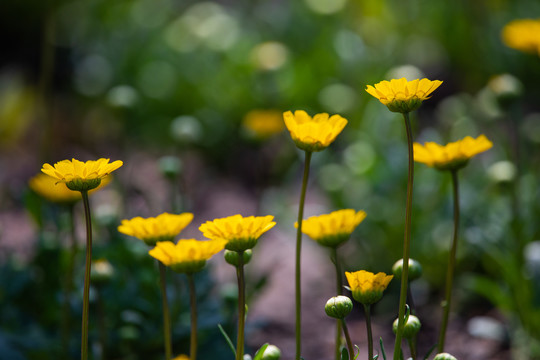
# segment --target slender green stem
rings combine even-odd
[[[191,325],[190,348],[190,360],[196,360],[197,354],[197,313],[196,294],[195,283],[193,278],[193,274],[187,274],[190,292],[191,317]]]
[[[166,287],[166,267],[161,262],[157,261],[159,266],[160,280],[160,287],[162,298],[163,325],[164,338],[165,356],[165,360],[170,360],[172,357],[171,325],[169,307],[168,303]]]
[[[305,159],[303,177],[301,193],[298,214],[298,223],[296,243],[296,253],[295,276],[295,299],[296,325],[295,329],[296,347],[296,354],[295,359],[300,360],[301,352],[301,260],[302,224],[306,191],[308,180],[312,153],[306,150],[305,155]]]
[[[337,248],[335,247],[331,249],[331,254],[332,262],[334,263],[336,271],[336,295],[342,295],[343,291],[342,284],[342,274],[337,253]],[[335,352],[335,360],[341,360],[341,340],[342,324],[342,320],[338,319],[336,321],[336,329]]]
[[[393,359],[396,360],[400,359],[402,337],[405,320],[405,311],[408,283],[408,274],[410,251],[411,225],[411,219],[412,201],[413,189],[414,167],[413,140],[410,121],[408,113],[403,113],[405,123],[408,146],[408,178],[407,189],[406,212],[403,251],[403,262],[401,284],[398,320],[398,330],[397,328],[394,350]]]
[[[347,346],[349,353],[349,359],[353,360],[352,359],[354,358],[354,350],[353,346],[348,329],[344,318],[342,321],[343,329],[343,331],[345,335]]]
[[[90,278],[91,270],[92,248],[92,237],[91,216],[88,195],[88,191],[81,191],[84,206],[86,223],[86,255],[85,274],[83,298],[82,330],[81,343],[81,360],[87,360],[88,356],[88,340],[89,306],[89,298]]]
[[[75,258],[78,251],[78,247],[75,233],[74,216],[74,205],[69,205],[68,212],[69,216],[70,246],[68,257],[68,261],[65,278],[64,279],[64,300],[62,314],[62,346],[64,353],[64,358],[69,359],[69,340],[71,332],[71,326],[72,320],[70,308],[71,298],[71,294],[74,288],[73,283],[73,279],[75,263]]]
[[[443,315],[439,337],[438,346],[438,352],[440,353],[444,352],[445,338],[451,304],[451,297],[453,280],[456,258],[458,237],[460,212],[459,209],[459,188],[457,170],[451,171],[453,188],[454,216],[454,229],[451,249],[449,255],[446,279],[445,299],[443,303]]]
[[[364,303],[364,307],[366,319],[367,336],[368,342],[368,360],[372,360],[373,358],[373,340],[371,322],[371,306],[369,305],[365,305]]]
[[[417,358],[417,354],[416,345],[417,337],[416,335],[412,338],[407,338],[407,341],[409,345],[411,356],[412,359],[414,360]]]
[[[238,288],[238,332],[237,341],[236,356],[236,360],[243,360],[244,352],[244,341],[245,315],[245,287],[244,270],[244,266],[243,251],[238,253],[238,265],[236,268],[237,272]]]

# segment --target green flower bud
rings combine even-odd
[[[179,158],[172,156],[164,156],[159,159],[159,168],[162,174],[169,179],[173,179],[179,175],[182,171],[182,162]]]
[[[345,296],[337,296],[329,299],[325,306],[325,311],[328,316],[338,319],[343,319],[352,311],[353,305],[351,299]]]
[[[420,321],[417,317],[413,315],[409,315],[407,322],[404,327],[403,332],[403,337],[407,339],[411,339],[414,338],[419,331],[421,327],[421,325]],[[397,334],[398,323],[398,319],[396,319],[393,324],[393,332]]]
[[[281,356],[281,353],[279,348],[274,345],[268,345],[265,350],[262,357],[262,360],[279,360]]]
[[[422,267],[419,262],[415,260],[410,258],[408,264],[409,264],[408,271],[408,277],[409,281],[415,280],[421,277],[422,273]],[[403,259],[399,259],[392,267],[392,271],[396,279],[401,279],[403,268]]]
[[[457,360],[457,358],[452,355],[448,353],[440,353],[436,355],[433,360]]]
[[[238,252],[229,250],[225,250],[224,253],[224,257],[227,263],[228,263],[236,267],[238,266],[239,254]],[[252,251],[253,250],[250,249],[243,251],[243,261],[244,265],[248,264],[250,262],[252,255]]]

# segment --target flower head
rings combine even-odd
[[[199,229],[205,237],[211,239],[228,241],[224,248],[231,251],[242,252],[255,246],[259,237],[264,233],[272,228],[276,223],[272,221],[274,216],[253,217],[255,216],[244,217],[240,215],[235,215],[229,217],[217,219],[212,221],[208,221],[200,226]]]
[[[390,81],[381,81],[373,86],[367,85],[366,91],[371,95],[378,99],[382,103],[387,106],[390,111],[394,112],[407,113],[415,110],[420,107],[423,101],[429,98],[429,95],[441,85],[442,81],[436,80],[432,81],[425,78],[420,80],[418,79],[409,81],[405,78],[393,79]]]
[[[190,274],[202,270],[207,260],[224,248],[226,241],[222,240],[215,240],[203,241],[192,239],[184,239],[179,241],[176,245],[170,241],[165,241],[156,243],[156,247],[149,251],[149,254],[176,272]]]
[[[190,357],[186,355],[182,354],[178,356],[177,356],[171,360],[190,360]]]
[[[381,272],[375,274],[367,271],[361,270],[356,272],[347,272],[345,273],[354,299],[359,302],[365,305],[370,305],[379,301],[382,297],[384,291],[393,277],[393,275],[387,275]]]
[[[126,219],[122,221],[120,226],[118,226],[118,231],[124,234],[135,237],[145,242],[147,245],[152,246],[161,241],[171,241],[193,220],[193,214],[189,213],[175,214],[164,213],[154,217],[144,218],[138,217],[128,220]]]
[[[30,179],[28,184],[29,184],[30,189],[42,197],[51,202],[68,204],[76,202],[82,199],[80,192],[71,190],[63,183],[59,183],[57,179],[43,173],[39,173]],[[100,189],[108,184],[111,180],[112,176],[108,176],[103,179],[98,187],[90,191],[89,194]]]
[[[327,214],[316,216],[303,220],[302,225],[302,232],[310,237],[321,245],[329,247],[336,247],[348,240],[351,234],[359,224],[363,221],[367,214],[363,211],[356,211],[352,209],[343,209]],[[298,228],[298,223],[295,223],[295,227]]]
[[[331,144],[340,133],[346,125],[348,121],[339,115],[333,115],[329,118],[329,114],[325,113],[316,114],[313,118],[302,110],[298,110],[293,114],[290,110],[283,114],[285,124],[289,131],[293,140],[297,147],[305,151],[314,152],[323,150]]]
[[[101,159],[82,162],[75,159],[69,160],[65,160],[55,163],[53,167],[49,163],[44,164],[41,170],[44,173],[58,180],[58,182],[65,183],[70,190],[79,191],[86,191],[91,190],[99,186],[102,179],[109,175],[109,174],[123,165],[123,162],[119,160],[109,163],[109,159],[99,158]]]
[[[281,112],[277,110],[252,110],[246,114],[243,120],[243,126],[250,134],[259,139],[265,139],[280,132],[284,129],[284,125]]]
[[[511,48],[525,52],[540,54],[540,19],[517,19],[519,20],[514,20],[505,25],[501,33],[502,39],[505,45]]]
[[[443,146],[433,142],[428,142],[423,145],[414,142],[414,160],[436,168],[439,170],[457,170],[467,165],[470,158],[477,154],[485,151],[489,149],[493,146],[492,142],[484,135],[480,135],[477,139],[468,136],[461,140],[449,143]]]

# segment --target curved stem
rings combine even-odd
[[[398,330],[397,328],[394,350],[393,359],[396,360],[400,359],[402,337],[405,320],[405,308],[407,295],[408,281],[408,272],[410,252],[411,222],[412,196],[413,190],[414,168],[414,164],[413,141],[410,121],[408,113],[403,113],[405,123],[408,146],[408,176],[407,189],[406,212],[404,237],[403,252],[403,265],[402,272],[398,320]]]
[[[88,195],[88,191],[81,191],[84,206],[86,223],[86,255],[85,274],[83,298],[82,330],[81,341],[81,360],[87,360],[88,356],[88,336],[89,302],[90,275],[91,271],[92,247],[92,237],[91,216]]]
[[[312,153],[306,150],[305,155],[305,159],[303,177],[301,193],[298,214],[298,223],[296,243],[296,253],[295,276],[295,299],[296,325],[295,329],[296,347],[296,354],[295,359],[300,360],[301,350],[301,256],[302,226],[303,215],[306,191],[307,187],[311,157]]]
[[[349,359],[353,359],[354,357],[354,350],[353,346],[349,333],[348,328],[346,324],[345,319],[343,319],[342,322],[343,327],[343,331],[345,335],[347,346],[349,353]]]
[[[236,356],[236,360],[243,360],[244,352],[244,342],[245,314],[245,288],[243,251],[238,253],[238,265],[236,268],[237,272],[238,290],[238,332],[237,341]]]
[[[196,292],[194,280],[192,274],[187,274],[190,292],[191,317],[191,325],[190,348],[190,360],[196,360],[197,352],[197,311],[196,296]]]
[[[443,303],[443,315],[438,344],[438,352],[441,353],[444,351],[445,339],[450,309],[453,278],[456,259],[460,212],[459,211],[459,192],[457,170],[451,171],[453,188],[454,216],[454,230],[451,249],[449,255],[446,279],[445,299]]]
[[[172,357],[171,327],[170,315],[167,296],[166,285],[166,270],[165,266],[161,262],[157,261],[159,266],[160,280],[160,287],[162,298],[163,325],[164,338],[165,356],[165,360],[170,360]]]
[[[331,250],[331,254],[332,262],[334,263],[336,271],[336,295],[342,295],[343,291],[342,284],[342,274],[337,253],[337,248],[333,247]],[[338,319],[336,321],[336,328],[335,351],[335,360],[341,360],[341,350],[340,352],[341,344],[342,320]]]
[[[373,359],[373,340],[371,322],[371,306],[369,305],[364,305],[364,307],[366,319],[367,337],[368,341],[368,359],[371,360]]]

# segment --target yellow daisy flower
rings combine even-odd
[[[172,359],[173,360],[190,360],[190,357],[186,355],[182,354],[183,355],[180,355]]]
[[[203,241],[192,239],[181,239],[176,245],[170,241],[164,241],[156,243],[156,247],[149,251],[150,255],[169,267],[175,272],[191,274],[202,270],[207,260],[224,248],[226,240],[215,240]]]
[[[280,132],[284,129],[284,125],[281,112],[277,110],[252,110],[246,114],[243,120],[243,126],[250,134],[259,139],[265,139]]]
[[[336,247],[348,240],[351,234],[359,224],[363,221],[366,216],[365,211],[356,211],[352,209],[343,209],[327,214],[311,217],[302,221],[302,232],[310,237],[321,245],[329,247]],[[294,227],[298,228],[298,222],[296,222]]]
[[[345,272],[353,298],[360,303],[366,305],[370,305],[375,303],[381,299],[384,291],[393,277],[393,275],[387,275],[381,272],[376,274],[363,270],[355,272]]]
[[[232,251],[241,252],[253,248],[256,244],[259,237],[264,233],[272,228],[276,223],[272,221],[274,217],[270,215],[259,217],[250,216],[245,218],[241,215],[235,215],[229,217],[217,219],[212,221],[208,221],[200,226],[199,229],[205,237],[215,240],[226,240],[225,249]]]
[[[65,183],[68,188],[75,191],[87,191],[95,188],[99,186],[102,179],[123,165],[123,162],[119,160],[109,163],[109,159],[101,158],[95,161],[82,162],[75,159],[69,160],[65,160],[55,163],[53,167],[49,163],[44,164],[41,170],[44,173],[56,179],[60,182]]]
[[[30,179],[28,183],[31,190],[33,191],[50,202],[67,204],[76,202],[82,199],[81,192],[71,190],[63,183],[59,183],[57,179],[45,174],[40,173]],[[96,188],[90,191],[89,195],[107,185],[111,180],[113,176],[108,176],[103,178],[100,185]]]
[[[502,40],[505,45],[511,48],[525,52],[540,54],[540,19],[517,19],[519,20],[514,20],[505,25],[501,34]]]
[[[118,232],[135,237],[143,241],[150,246],[155,246],[157,242],[166,241],[171,241],[193,220],[193,213],[172,214],[164,213],[154,217],[144,218],[140,217],[136,217],[129,220],[124,219],[118,227]]]
[[[436,80],[432,81],[425,78],[420,80],[418,79],[409,81],[405,78],[393,79],[390,81],[381,81],[373,86],[367,85],[366,91],[371,95],[378,99],[382,103],[387,106],[390,111],[394,112],[407,113],[415,110],[420,107],[423,101],[429,98],[429,95],[441,85],[442,81]]]
[[[348,121],[339,115],[333,115],[329,118],[329,114],[325,113],[316,114],[313,118],[302,110],[298,110],[293,114],[290,110],[283,114],[285,124],[289,131],[293,140],[297,147],[305,151],[314,152],[323,150],[330,145],[341,132],[346,125]]]
[[[423,145],[414,142],[414,160],[436,168],[439,170],[457,170],[465,166],[468,162],[470,158],[477,154],[488,150],[493,146],[492,142],[484,135],[480,135],[477,139],[468,136],[461,140],[449,143],[443,146],[433,142],[428,142]]]

